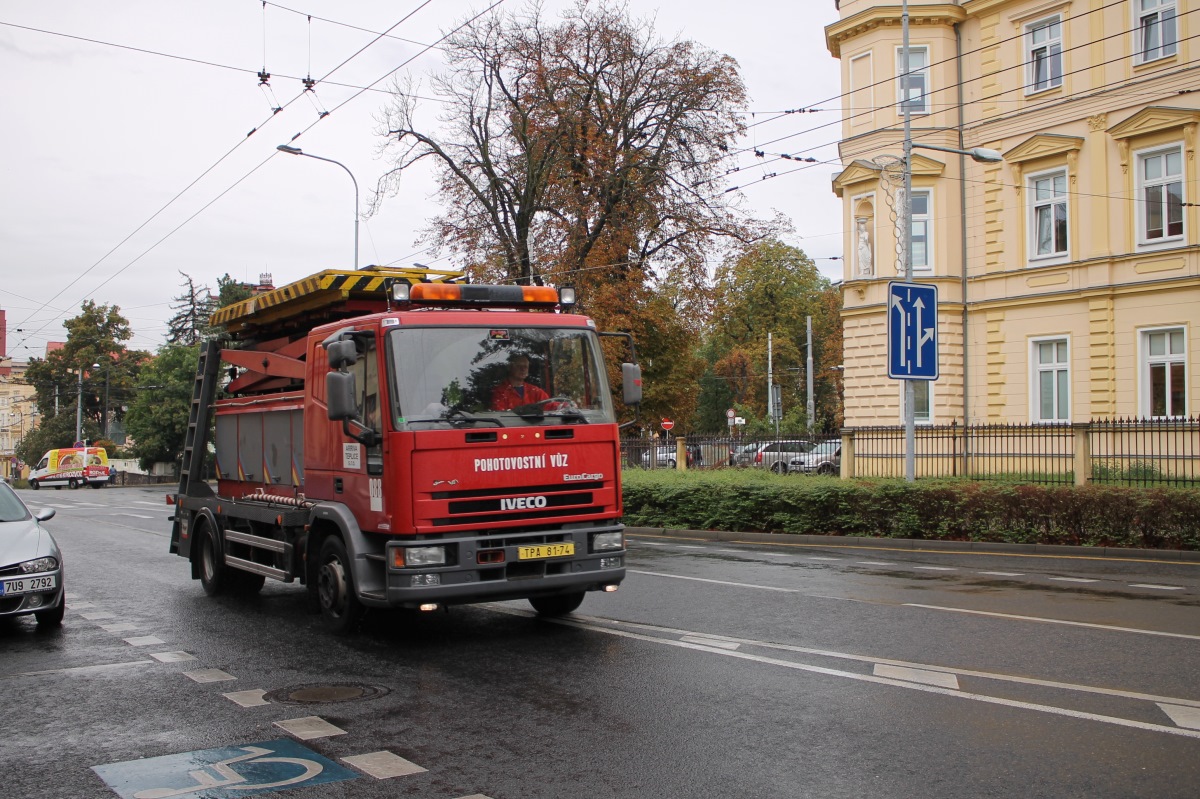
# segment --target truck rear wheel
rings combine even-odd
[[[199,541],[200,547],[198,556],[200,581],[205,592],[208,596],[217,596],[225,592],[230,582],[230,571],[223,561],[222,554],[216,542],[215,534],[207,523],[201,526],[199,534]]]
[[[317,578],[317,594],[320,608],[326,624],[333,633],[340,635],[352,632],[363,612],[363,607],[356,598],[347,552],[341,539],[331,534],[321,544]]]
[[[584,592],[566,594],[546,597],[535,597],[528,600],[538,615],[547,616],[561,616],[571,613],[579,607],[584,599]]]

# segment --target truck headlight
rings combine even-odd
[[[623,532],[597,533],[593,538],[592,546],[594,552],[617,550],[623,549]]]
[[[393,547],[392,552],[392,567],[397,568],[433,566],[441,566],[446,564],[446,551],[444,546],[427,546],[423,547]]]

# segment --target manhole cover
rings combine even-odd
[[[289,687],[270,692],[265,696],[269,701],[287,704],[313,704],[332,703],[373,699],[386,695],[390,691],[386,687],[352,683],[332,684],[317,683]]]

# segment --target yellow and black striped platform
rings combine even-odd
[[[274,325],[301,316],[317,314],[350,300],[374,300],[384,304],[387,298],[387,285],[393,281],[404,281],[413,284],[421,282],[452,282],[463,277],[463,272],[383,267],[368,267],[358,270],[327,270],[220,309],[209,319],[213,327],[223,327],[228,333],[238,333],[246,329]]]

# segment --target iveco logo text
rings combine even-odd
[[[524,509],[545,508],[547,505],[547,497],[543,496],[533,496],[529,497],[500,498],[500,510],[513,510]]]

